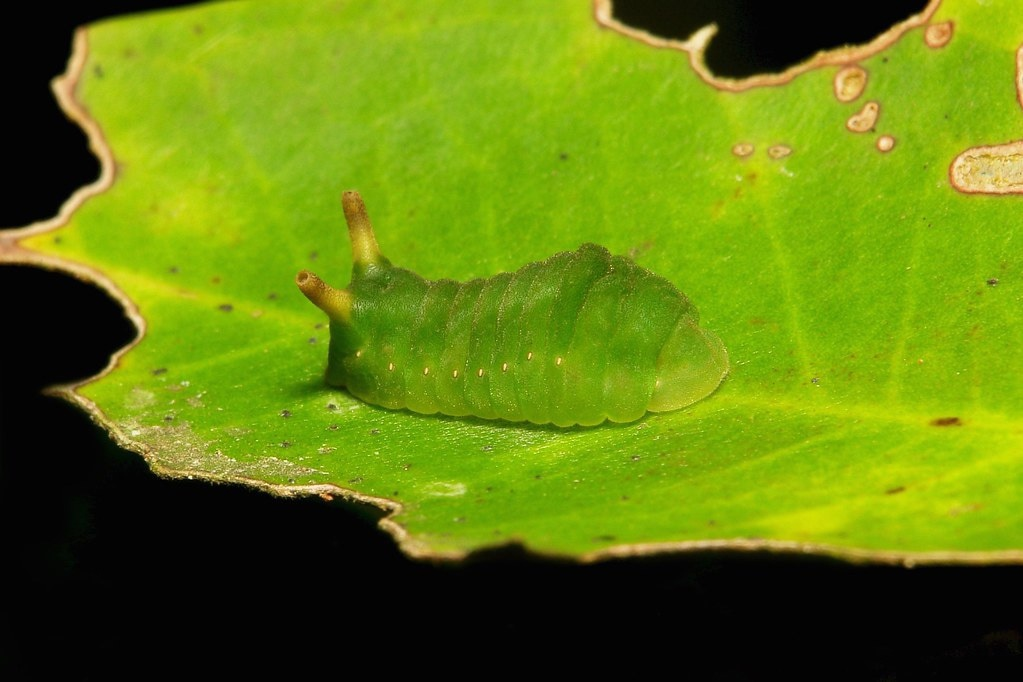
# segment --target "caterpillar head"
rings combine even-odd
[[[356,352],[364,341],[353,324],[353,312],[355,298],[349,288],[339,289],[328,284],[315,274],[307,270],[301,270],[296,277],[296,284],[305,296],[328,316],[330,323],[330,358],[341,358]],[[342,204],[348,227],[353,256],[352,282],[372,276],[392,267],[390,261],[381,253],[362,198],[357,191],[349,190],[342,193]],[[336,385],[343,385],[339,367],[332,362],[328,365],[327,382]]]

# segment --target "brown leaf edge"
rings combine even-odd
[[[394,519],[403,512],[403,505],[393,500],[365,495],[333,484],[303,485],[275,485],[247,477],[212,474],[208,472],[171,469],[161,465],[149,445],[134,440],[107,417],[97,405],[77,392],[79,388],[102,378],[116,369],[120,361],[146,334],[146,322],[135,303],[105,274],[87,265],[27,249],[17,242],[21,239],[57,230],[65,226],[75,211],[89,199],[110,189],[116,180],[116,162],[101,128],[74,96],[88,56],[88,28],[80,28],[75,33],[72,52],[66,72],[52,81],[52,88],[59,104],[68,117],[82,127],[87,136],[90,148],[100,160],[101,172],[96,182],[78,189],[62,206],[55,217],[21,228],[4,231],[0,238],[0,263],[29,265],[69,274],[86,283],[98,286],[121,304],[138,331],[135,339],[112,355],[106,367],[96,375],[77,382],[50,387],[47,393],[67,400],[83,410],[123,448],[141,455],[155,474],[168,479],[187,478],[216,483],[245,485],[279,497],[317,496],[329,500],[337,496],[348,502],[367,505],[386,513],[378,522],[381,529],[391,535],[405,554],[414,559],[454,562],[468,558],[478,552],[491,552],[499,548],[519,548],[532,555],[555,559],[591,563],[614,559],[692,552],[766,552],[778,554],[817,555],[859,563],[882,563],[909,567],[932,564],[1023,564],[1023,550],[1010,550],[975,552],[906,552],[845,547],[825,544],[752,538],[628,544],[576,555],[538,552],[519,540],[470,551],[438,551],[414,537]],[[610,7],[610,0],[595,0],[596,7]],[[932,10],[940,0],[934,0]]]

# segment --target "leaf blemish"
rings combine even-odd
[[[746,142],[740,142],[733,146],[732,151],[733,154],[741,158],[749,157],[754,152],[754,145]]]
[[[228,303],[226,303],[218,306],[218,310],[222,311],[223,312],[229,312],[233,311],[233,305]]]
[[[866,71],[861,67],[857,65],[844,67],[836,74],[833,84],[835,97],[841,102],[846,103],[856,100],[862,93],[866,86],[868,77]]]
[[[768,148],[767,152],[769,157],[774,160],[777,160],[789,156],[793,151],[790,146],[782,144],[777,144]]]
[[[894,148],[895,144],[895,138],[889,135],[883,135],[878,138],[876,145],[877,149],[882,152],[887,152]]]
[[[879,103],[875,101],[869,101],[862,107],[860,111],[853,115],[847,120],[846,125],[847,129],[856,133],[862,133],[867,132],[873,129],[879,116]]]
[[[952,37],[954,32],[954,22],[950,21],[929,25],[924,32],[924,41],[927,46],[934,49],[938,49],[943,47],[948,44]]]
[[[891,495],[900,493],[906,490],[905,486],[896,486],[885,491],[885,495]]]
[[[1023,194],[1023,140],[1002,145],[981,146],[968,149],[957,156],[952,163],[949,172],[951,184],[959,191],[965,193],[1006,194]]]
[[[943,417],[934,419],[929,423],[933,426],[939,427],[954,426],[962,426],[963,424],[962,420],[959,417],[953,416],[951,417]]]

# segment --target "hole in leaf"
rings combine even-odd
[[[756,0],[722,0],[715,2],[703,0],[613,0],[613,16],[620,22],[662,38],[684,40],[701,28],[712,23],[717,24],[718,31],[709,44],[705,57],[706,65],[715,76],[730,78],[744,78],[760,74],[781,72],[809,58],[819,51],[850,45],[867,43],[894,25],[922,11],[927,5],[926,0],[870,0],[845,7],[839,12],[832,3],[809,3],[784,0],[768,3]]]

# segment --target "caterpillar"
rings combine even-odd
[[[588,243],[509,273],[462,282],[446,279],[429,281],[408,270],[393,266],[381,253],[361,195],[347,190],[341,197],[353,254],[352,280],[346,289],[336,289],[305,269],[295,279],[301,292],[329,317],[330,340],[325,381],[368,403],[417,412],[566,426],[634,421],[649,411],[660,412],[683,408],[713,393],[729,371],[727,352],[718,337],[698,326],[698,311],[671,282],[600,246]]]

